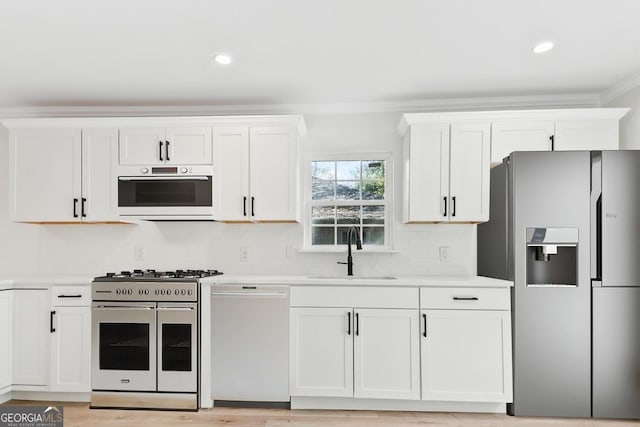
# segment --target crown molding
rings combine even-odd
[[[640,86],[640,72],[630,76],[622,80],[601,93],[601,104],[603,105],[607,104],[615,99]]]
[[[399,112],[437,112],[502,109],[551,108],[584,108],[600,106],[600,94],[572,94],[456,98],[427,99],[407,101],[351,103],[252,104],[232,105],[149,106],[63,106],[0,108],[0,119],[49,117],[54,118],[77,117],[150,117],[190,116],[245,115],[286,114],[345,114]]]

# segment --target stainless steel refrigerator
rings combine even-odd
[[[514,399],[508,410],[512,415],[535,416],[619,418],[640,418],[640,244],[640,151],[617,151],[585,152],[516,152],[491,171],[490,222],[478,226],[478,275],[514,280],[512,295]]]

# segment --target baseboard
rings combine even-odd
[[[299,397],[291,396],[291,409],[320,409],[343,410],[378,410],[401,411],[449,412],[499,413],[506,414],[506,403],[468,402],[451,402],[429,401],[396,400],[374,399],[348,398],[316,397]]]
[[[2,404],[13,399],[12,393],[10,390],[10,386],[8,391],[6,390],[0,391],[0,404]]]

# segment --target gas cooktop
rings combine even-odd
[[[94,281],[103,282],[140,281],[192,281],[204,278],[224,274],[217,270],[202,270],[190,269],[170,271],[157,271],[152,269],[141,270],[137,269],[132,271],[122,271],[119,273],[108,273],[104,276],[95,277]]]

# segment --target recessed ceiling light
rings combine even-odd
[[[534,46],[533,51],[535,53],[542,53],[546,52],[550,50],[554,47],[554,43],[551,41],[544,41]]]
[[[232,61],[230,56],[225,54],[217,54],[216,56],[215,54],[214,60],[219,64],[223,65],[227,65],[231,63]]]

